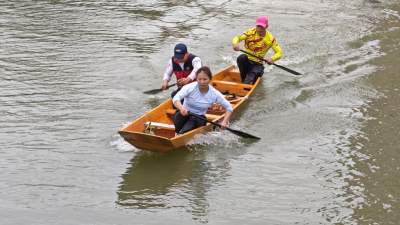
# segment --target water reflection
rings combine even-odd
[[[174,153],[165,155],[141,153],[132,158],[130,165],[125,174],[122,175],[123,180],[118,191],[118,199],[117,203],[122,206],[141,208],[147,208],[160,207],[164,208],[169,207],[167,202],[164,201],[163,196],[168,194],[172,190],[174,186],[178,186],[185,182],[186,179],[191,176],[193,168],[193,163],[190,159],[190,154],[186,151],[178,151]]]
[[[128,208],[141,209],[153,209],[182,208],[186,211],[192,214],[193,219],[203,222],[207,221],[209,205],[207,196],[209,190],[212,186],[217,185],[225,179],[229,166],[226,161],[215,164],[206,159],[206,152],[199,150],[201,147],[195,151],[191,151],[187,149],[181,149],[168,154],[157,154],[142,152],[134,156],[130,162],[130,166],[122,176],[123,180],[117,193],[118,197],[116,203],[120,206]]]

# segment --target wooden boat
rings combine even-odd
[[[180,135],[176,135],[175,132],[172,117],[176,110],[173,108],[172,99],[169,99],[158,106],[132,122],[118,132],[127,142],[140,149],[157,152],[167,152],[184,146],[192,139],[194,135],[212,130],[213,125],[209,123],[205,126],[200,127]],[[237,68],[232,65],[222,70],[214,75],[211,82],[211,85],[225,95],[226,99],[229,100],[233,108],[234,112],[244,103],[253,92],[260,82],[260,77],[253,85],[241,83],[240,74]],[[214,122],[219,121],[224,117],[224,110],[217,105],[209,108],[206,115],[207,119]]]

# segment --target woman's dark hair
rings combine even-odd
[[[212,77],[212,73],[209,67],[205,66],[202,67],[201,67],[197,70],[196,74],[196,78],[197,76],[200,72],[204,72],[209,78],[211,81]]]

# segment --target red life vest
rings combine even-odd
[[[177,80],[182,79],[180,78],[185,78],[189,76],[193,69],[193,63],[192,65],[193,59],[197,56],[190,54],[189,53],[188,59],[185,63],[184,61],[184,68],[182,69],[178,62],[172,56],[172,62],[173,72],[175,75]]]

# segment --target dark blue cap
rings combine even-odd
[[[174,57],[178,59],[183,59],[184,57],[187,52],[187,48],[185,44],[181,43],[180,43],[176,45],[174,49]]]

